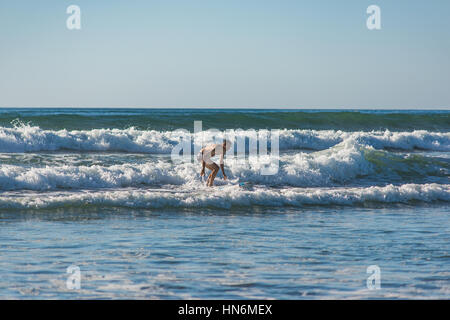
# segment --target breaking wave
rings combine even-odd
[[[301,152],[293,154],[282,154],[277,158],[251,157],[247,159],[231,158],[227,159],[227,173],[232,182],[225,182],[218,176],[217,184],[237,183],[237,181],[244,181],[257,185],[276,187],[290,186],[297,187],[326,187],[361,184],[367,182],[378,185],[389,183],[415,183],[438,182],[448,183],[450,168],[450,159],[429,157],[417,154],[404,155],[378,150],[358,143],[353,140],[347,140],[331,148],[313,153]],[[201,184],[199,175],[200,167],[199,163],[186,162],[174,163],[157,158],[152,158],[144,163],[127,163],[108,166],[102,165],[60,165],[56,166],[28,167],[20,165],[0,165],[0,190],[21,190],[96,189],[152,186]],[[278,166],[278,172],[273,175],[262,175],[262,167],[267,164]]]
[[[164,208],[233,208],[257,206],[274,207],[330,206],[363,206],[373,204],[405,204],[417,202],[429,203],[439,201],[450,202],[450,186],[434,184],[407,184],[396,186],[391,184],[383,187],[353,188],[314,189],[302,188],[276,189],[258,188],[250,191],[243,190],[237,186],[227,186],[212,190],[206,188],[170,190],[125,190],[67,193],[49,193],[44,196],[26,195],[15,196],[7,195],[0,195],[0,209],[49,209],[64,208],[115,207],[155,209]]]
[[[40,127],[17,123],[14,127],[0,127],[0,152],[7,153],[57,151],[96,152],[125,152],[159,154],[170,154],[173,148],[185,139],[190,139],[198,145],[211,140],[211,133],[204,131],[195,135],[186,132],[174,131],[139,130],[135,128],[121,129],[64,130],[45,130]],[[352,140],[379,149],[415,150],[415,149],[450,152],[450,132],[430,132],[423,130],[418,130],[410,132],[392,132],[388,130],[367,132],[362,131],[348,132],[337,130],[315,130],[283,129],[279,131],[279,150],[296,150],[300,149],[321,150],[327,149],[347,140]],[[268,129],[255,130],[227,130],[227,137],[232,139],[237,138],[248,139],[257,135],[269,137],[271,133]]]

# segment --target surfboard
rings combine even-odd
[[[253,188],[253,184],[249,182],[239,182],[239,187],[245,190],[252,190]]]

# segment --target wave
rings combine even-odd
[[[278,157],[249,157],[248,159],[226,158],[226,168],[229,177],[233,182],[242,181],[264,186],[327,187],[368,182],[372,184],[418,182],[432,182],[447,183],[450,169],[450,160],[419,155],[408,155],[404,156],[385,151],[381,151],[359,144],[352,140],[347,140],[329,149],[311,153],[302,152],[294,154],[285,154]],[[174,163],[157,158],[153,158],[142,164],[128,163],[108,166],[100,165],[66,165],[38,167],[29,167],[14,165],[0,165],[0,190],[43,190],[115,188],[172,185],[200,185],[200,164],[188,162]],[[278,172],[274,175],[261,175],[261,168],[267,164],[278,165]],[[217,184],[227,184],[218,176]]]
[[[372,204],[410,204],[418,202],[429,203],[438,201],[450,202],[450,185],[426,184],[405,184],[399,186],[389,185],[382,187],[357,188],[309,189],[298,188],[278,189],[257,188],[252,191],[243,190],[237,186],[227,186],[212,190],[204,188],[199,189],[165,190],[125,190],[67,193],[50,193],[43,196],[29,195],[11,196],[0,195],[0,209],[52,209],[63,208],[116,207],[156,209],[165,208],[183,208],[187,209],[204,208],[233,208],[259,206],[270,207],[337,206],[364,206]]]
[[[170,154],[174,148],[185,139],[190,139],[198,145],[212,140],[211,132],[205,131],[196,134],[178,131],[139,130],[135,128],[121,129],[106,129],[80,130],[45,130],[35,126],[26,125],[20,123],[11,128],[7,127],[0,127],[0,152],[9,153],[58,151],[95,152],[124,152],[158,154]],[[329,130],[294,130],[284,129],[279,131],[279,150],[296,150],[300,149],[321,150],[327,149],[347,140],[353,140],[357,143],[380,149],[415,150],[415,149],[450,152],[450,132],[431,132],[420,130],[409,132],[374,131],[370,132],[348,132]],[[258,131],[246,130],[227,130],[227,137],[232,139],[239,138],[246,140],[248,150],[248,139],[257,135],[268,137],[269,147],[271,131],[263,129]],[[218,138],[222,137],[219,133]]]

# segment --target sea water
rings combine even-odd
[[[202,298],[221,299],[417,298],[450,298],[450,230],[449,213],[450,191],[450,111],[253,110],[81,109],[1,109],[0,117],[0,299],[149,298],[157,299]],[[229,180],[225,182],[219,172],[214,189],[205,187],[199,175],[202,166],[194,161],[181,163],[172,161],[171,151],[181,140],[173,131],[181,128],[193,133],[194,121],[202,121],[203,128],[227,129],[236,136],[279,129],[279,167],[277,175],[265,176],[244,158],[226,157],[225,167]],[[368,285],[370,266],[378,266],[378,290]],[[79,288],[68,285],[73,274],[67,272],[72,265],[79,269]],[[252,187],[243,189],[240,182]]]

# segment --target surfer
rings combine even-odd
[[[224,171],[224,157],[226,153],[231,147],[231,142],[224,139],[222,144],[212,144],[205,147],[201,149],[197,157],[198,161],[202,163],[201,177],[205,176],[205,167],[211,170],[211,172],[207,180],[207,186],[212,186],[215,178],[219,170],[219,166],[210,159],[215,156],[220,156],[219,164],[225,181],[227,177]]]

